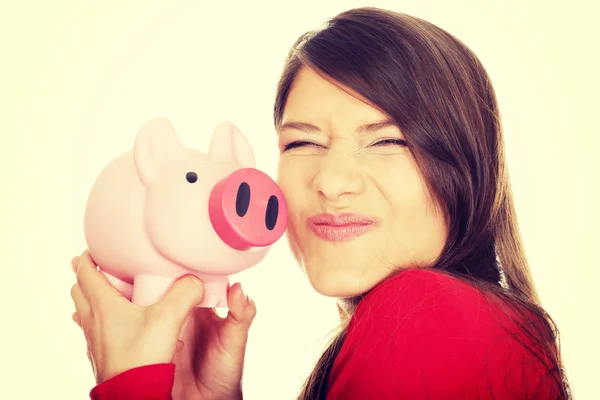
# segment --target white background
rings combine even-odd
[[[83,251],[82,216],[88,192],[101,168],[116,156],[131,149],[136,132],[145,121],[156,116],[170,117],[185,145],[205,150],[213,129],[221,120],[230,120],[240,127],[253,145],[260,168],[275,177],[278,155],[272,117],[275,88],[288,49],[301,33],[321,26],[326,19],[350,7],[372,5],[407,13],[435,23],[458,37],[475,51],[492,77],[499,99],[518,214],[533,272],[544,306],[558,324],[562,337],[564,359],[576,399],[599,399],[598,290],[599,165],[598,160],[598,43],[597,14],[592,2],[505,1],[501,2],[461,1],[130,1],[1,2],[0,11],[0,113],[1,260],[0,380],[4,399],[56,398],[85,400],[94,383],[81,330],[70,320],[73,309],[69,291],[74,280],[69,259]],[[324,346],[326,333],[338,323],[333,300],[315,295],[293,261],[285,241],[281,240],[263,263],[237,276],[258,306],[258,315],[251,329],[244,381],[245,399],[293,399]]]

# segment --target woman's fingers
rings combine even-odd
[[[236,282],[229,290],[228,295],[229,312],[227,318],[232,325],[240,325],[242,329],[251,324],[256,314],[256,306],[251,299],[244,295],[240,282]]]
[[[164,320],[167,319],[173,326],[179,332],[191,311],[195,308],[195,306],[201,303],[204,297],[204,284],[199,278],[189,275],[180,278],[174,282],[170,289],[165,293],[160,301],[150,306],[149,311]]]
[[[90,306],[88,301],[81,289],[78,283],[77,283],[72,286],[71,291],[71,296],[75,306],[76,312],[79,317],[79,321],[78,325],[82,326],[81,325],[81,318],[86,318],[90,311]]]
[[[81,319],[78,313],[76,312],[75,311],[72,315],[72,319],[82,330],[82,326]]]
[[[76,256],[72,259],[71,263],[71,266],[74,273],[78,273],[77,272],[79,261],[80,256]]]
[[[248,334],[251,325],[255,317],[257,312],[255,303],[249,298],[244,295],[240,284],[236,283],[229,288],[228,299],[229,309],[228,314],[223,322],[221,333],[220,331],[222,345],[232,353],[240,357],[244,357]]]
[[[77,306],[74,298],[77,296],[79,302],[84,301],[79,297],[83,295],[76,293],[74,292],[79,292],[80,288],[74,286],[78,286],[78,284],[74,284],[71,290],[71,296],[77,310]],[[84,329],[83,328],[80,315],[76,310],[72,315],[72,320],[78,325],[80,329]],[[79,256],[75,256],[71,261],[71,266],[74,273],[76,274],[77,272],[79,261]],[[88,307],[89,309],[89,304]]]
[[[76,271],[77,281],[84,295],[87,299],[89,303],[95,307],[106,303],[105,298],[113,296],[121,294],[115,289],[101,272],[97,270],[95,263],[89,254],[89,253],[86,249],[79,258]]]
[[[87,343],[89,359],[93,369],[97,384],[135,366],[162,363],[172,360],[177,350],[185,349],[184,342],[177,342],[179,331],[173,322],[179,322],[174,316],[186,314],[183,310],[191,308],[193,303],[200,300],[203,294],[194,282],[181,282],[167,299],[172,307],[165,306],[158,315],[163,320],[158,320],[146,312],[151,308],[138,306],[127,300],[111,283],[102,271],[97,269],[96,264],[88,252],[84,251],[80,257],[73,258],[71,265],[77,276],[77,283],[72,286],[71,294],[76,310],[71,319],[82,329]]]
[[[229,310],[227,316],[220,322],[219,327],[216,333],[218,336],[218,342],[221,348],[237,362],[242,362],[244,361],[249,329],[256,314],[256,305],[251,299],[244,296],[240,283],[236,283],[228,289],[228,302]]]

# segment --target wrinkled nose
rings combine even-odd
[[[212,226],[219,237],[229,246],[235,249],[244,251],[252,248],[269,246],[278,240],[283,234],[287,226],[288,216],[287,203],[279,186],[268,175],[254,168],[246,168],[237,170],[217,183],[211,192],[209,203],[209,214]]]
[[[335,156],[331,155],[322,160],[318,172],[314,178],[312,183],[315,190],[322,196],[331,202],[343,202],[345,199],[361,193],[365,190],[365,178],[351,157],[345,156]]]

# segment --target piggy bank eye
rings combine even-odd
[[[198,177],[196,173],[194,172],[188,172],[186,175],[186,180],[190,183],[194,183],[197,181]]]

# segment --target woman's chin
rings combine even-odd
[[[359,295],[369,290],[378,283],[378,279],[373,280],[373,278],[365,279],[365,275],[364,271],[357,271],[353,274],[351,266],[347,265],[343,267],[330,264],[326,266],[307,263],[305,270],[310,283],[314,290],[320,294],[327,297],[344,298]]]

